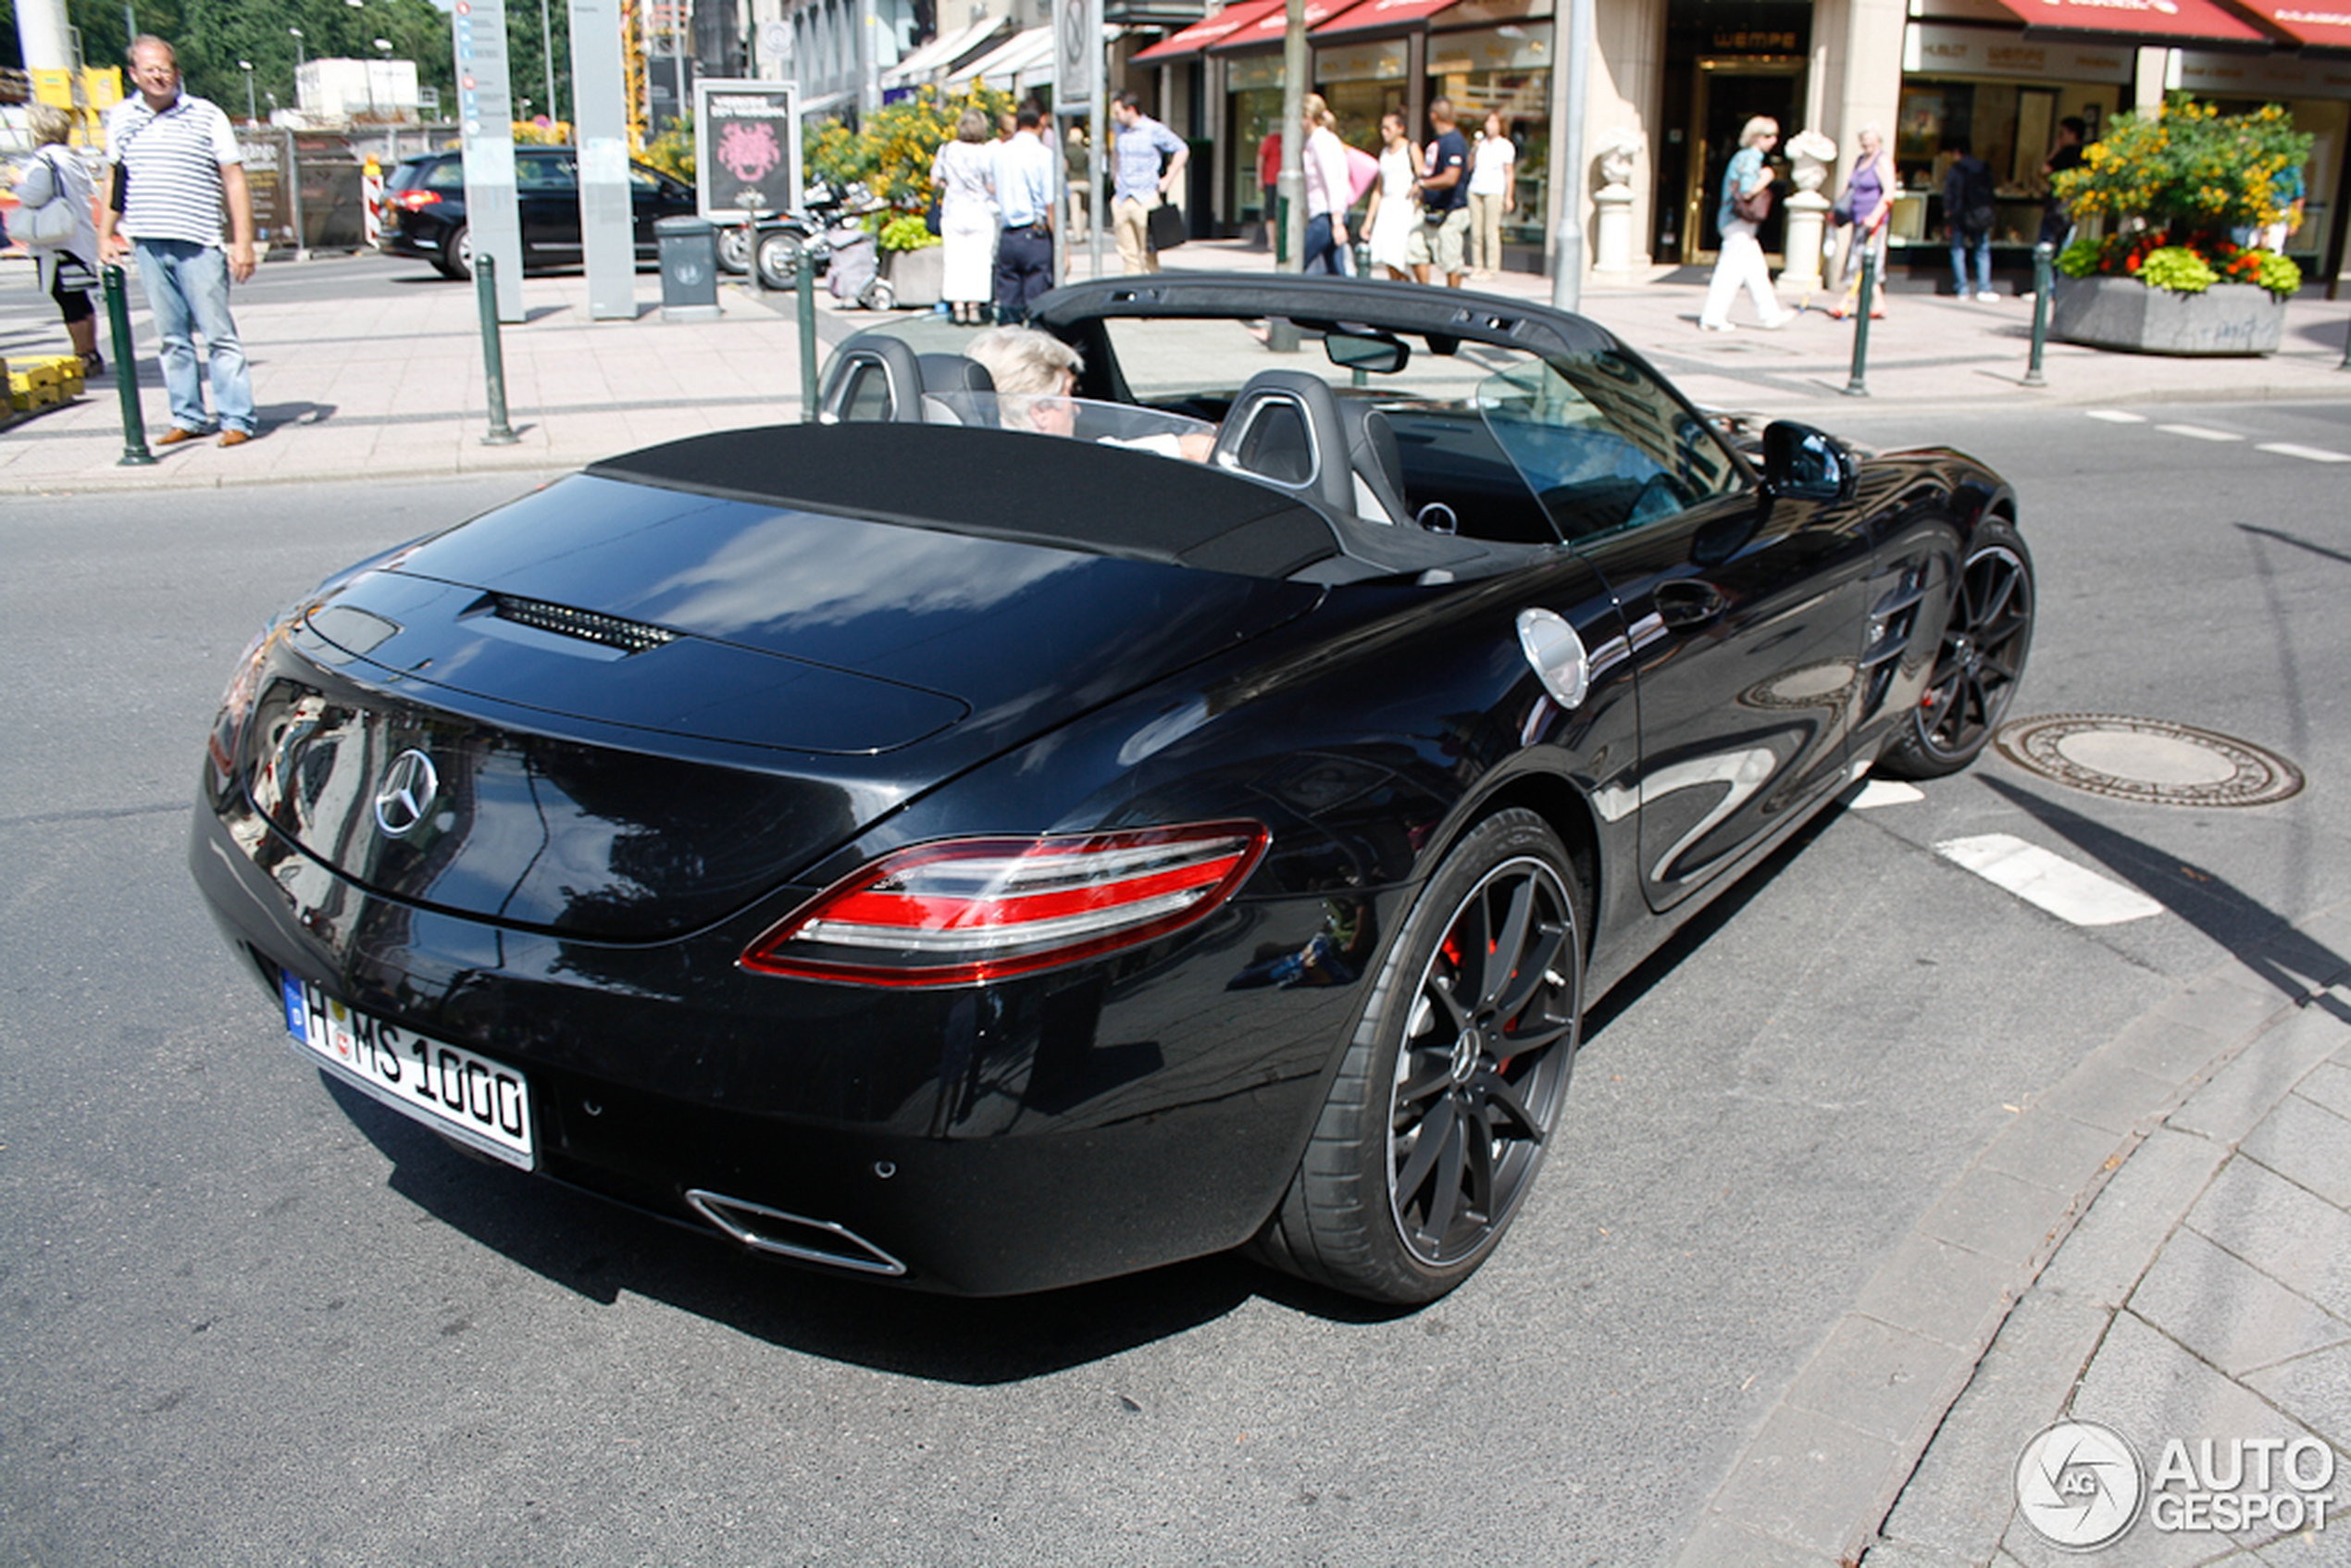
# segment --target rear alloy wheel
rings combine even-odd
[[[2036,606],[2032,560],[2020,536],[2007,522],[1993,518],[1983,527],[1963,568],[1929,683],[1908,724],[1882,761],[1881,771],[1898,778],[1932,778],[1961,771],[1976,758],[2002,721],[2026,665]]]
[[[1433,1300],[1458,1286],[1492,1252],[1531,1188],[1564,1100],[1579,1039],[1583,947],[1575,885],[1561,840],[1536,814],[1513,808],[1484,821],[1445,859],[1407,917],[1333,1085],[1297,1176],[1252,1250],[1265,1262],[1359,1296],[1408,1306]]]
[[[460,225],[446,237],[439,268],[450,279],[462,281],[470,280],[472,276],[473,245],[469,225]]]

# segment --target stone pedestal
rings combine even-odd
[[[927,307],[939,304],[943,284],[944,245],[930,245],[913,250],[887,253],[886,271],[898,308]]]
[[[1792,161],[1790,181],[1794,188],[1785,200],[1784,269],[1778,280],[1779,287],[1809,293],[1822,287],[1822,241],[1830,201],[1820,193],[1828,175],[1828,167],[1836,156],[1836,143],[1809,128],[1789,141],[1786,150]]]
[[[1810,292],[1822,287],[1822,267],[1823,236],[1830,202],[1814,192],[1800,191],[1788,199],[1785,212],[1785,266],[1777,280],[1780,290]]]
[[[1617,184],[1604,187],[1595,193],[1597,232],[1595,249],[1594,277],[1600,280],[1618,282],[1632,280],[1634,258],[1634,192],[1629,185]]]

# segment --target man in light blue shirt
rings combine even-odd
[[[1014,136],[994,148],[994,185],[1002,224],[996,257],[996,320],[1003,325],[1026,322],[1029,305],[1051,285],[1053,158],[1039,135],[1043,113],[1033,100],[1018,107]]]
[[[1130,273],[1156,272],[1161,268],[1149,243],[1148,217],[1181,177],[1189,155],[1188,145],[1163,126],[1142,113],[1137,94],[1130,91],[1116,94],[1111,113],[1116,129],[1113,153],[1114,173],[1113,216],[1123,271]]]

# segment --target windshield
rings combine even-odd
[[[1701,419],[1634,363],[1615,355],[1592,355],[1566,360],[1531,359],[1494,375],[1478,385],[1474,402],[1488,430],[1565,538],[1578,541],[1640,525],[1740,488],[1740,474],[1727,451]]]

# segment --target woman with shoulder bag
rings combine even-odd
[[[1879,126],[1865,124],[1858,134],[1859,153],[1839,204],[1842,221],[1850,225],[1850,235],[1840,247],[1835,290],[1846,296],[1830,313],[1839,319],[1845,318],[1856,305],[1850,302],[1858,297],[1861,257],[1866,250],[1873,251],[1877,259],[1876,282],[1871,311],[1872,318],[1885,317],[1886,243],[1894,193],[1898,182]]]
[[[966,107],[959,118],[953,139],[942,143],[935,156],[930,176],[940,204],[940,235],[943,243],[941,297],[951,306],[951,318],[956,325],[981,326],[994,292],[995,256],[1001,219],[993,181],[994,161],[988,140],[989,126],[987,116],[976,107]]]
[[[93,183],[77,153],[68,145],[74,121],[69,112],[52,105],[37,104],[29,108],[26,120],[38,147],[16,183],[16,194],[23,205],[17,230],[37,260],[41,290],[56,300],[75,353],[81,356],[87,376],[103,372],[105,361],[95,347],[95,314],[92,294],[99,285],[94,262],[99,250],[93,209]]]
[[[1757,230],[1770,209],[1773,174],[1763,158],[1779,135],[1777,122],[1767,117],[1756,117],[1747,121],[1739,138],[1740,148],[1725,168],[1717,217],[1722,242],[1698,324],[1702,330],[1729,331],[1728,308],[1742,287],[1748,291],[1764,329],[1776,330],[1794,319],[1796,313],[1781,306],[1774,292]]]

